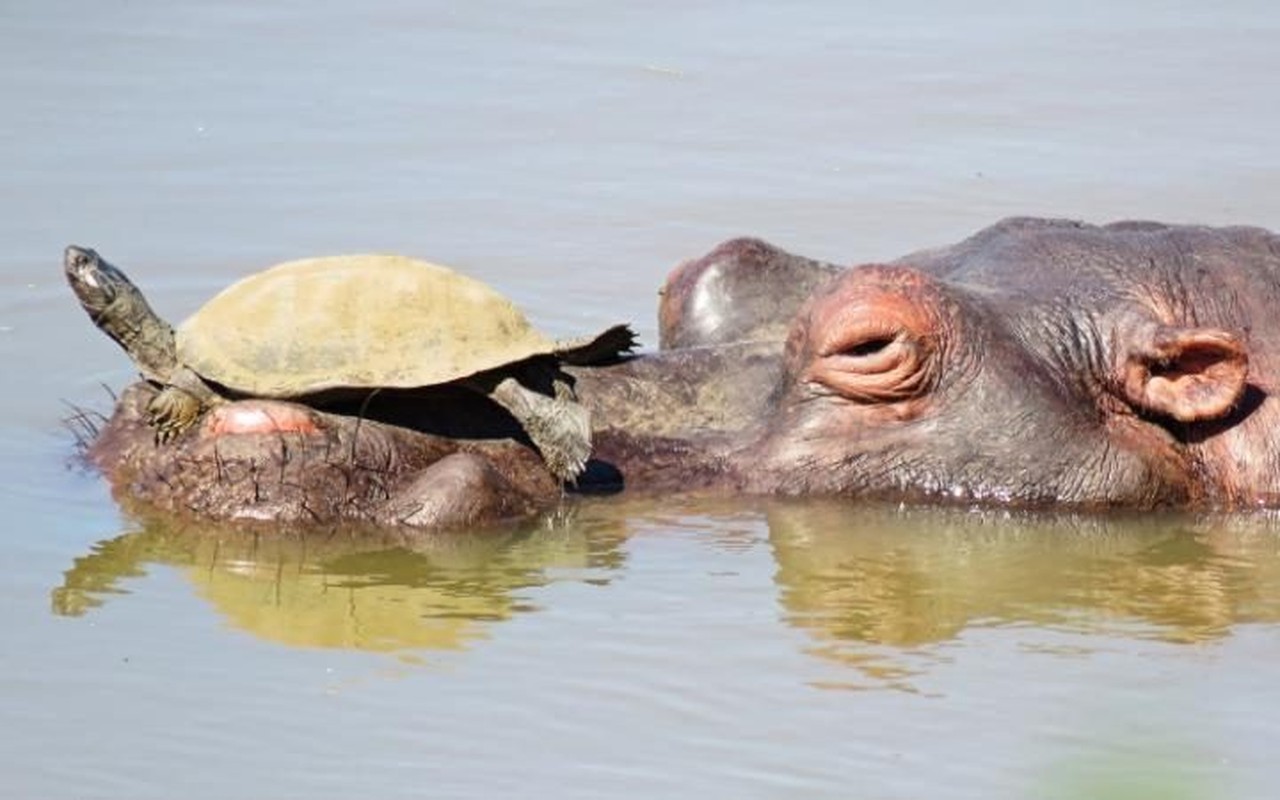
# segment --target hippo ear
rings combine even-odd
[[[1122,369],[1123,391],[1130,403],[1141,410],[1183,422],[1195,422],[1216,419],[1227,415],[1240,399],[1246,387],[1248,371],[1248,355],[1242,340],[1233,333],[1218,329],[1155,325],[1148,328],[1131,342]]]

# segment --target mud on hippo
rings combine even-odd
[[[664,287],[659,313],[663,350],[603,366],[561,366],[592,419],[593,457],[569,492],[620,491],[830,495],[920,501],[1090,508],[1175,506],[1240,508],[1280,504],[1280,426],[1272,388],[1280,365],[1280,237],[1256,227],[1215,228],[1130,221],[1097,227],[1065,220],[1009,219],[951,246],[915,253],[892,262],[843,268],[790,254],[757,240],[733,240],[673,270]],[[445,528],[531,513],[559,502],[562,491],[507,410],[445,389],[424,397],[382,392],[353,409],[247,398],[212,409],[209,419],[168,443],[158,445],[145,413],[156,388],[144,381],[129,388],[85,452],[120,494],[164,509],[214,517],[329,524],[346,520]],[[237,414],[306,420],[285,430],[240,429],[224,422]]]

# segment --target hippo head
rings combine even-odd
[[[812,294],[795,315],[785,343],[785,377],[766,431],[751,455],[758,481],[772,481],[771,490],[793,493],[818,492],[1021,504],[1136,505],[1183,503],[1197,499],[1196,462],[1185,444],[1189,430],[1238,412],[1249,365],[1241,339],[1228,331],[1163,323],[1152,303],[1116,293],[1084,310],[1066,288],[1060,293],[1005,285],[997,288],[937,277],[907,265],[870,265],[846,270]]]

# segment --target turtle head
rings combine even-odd
[[[68,283],[93,323],[122,347],[135,362],[146,378],[161,383],[167,382],[178,361],[172,328],[153,312],[142,293],[123,272],[106,261],[94,250],[71,245],[64,251],[64,270]]]
[[[69,284],[87,313],[96,321],[124,294],[129,294],[134,287],[124,273],[110,264],[92,249],[71,245],[66,248],[64,255],[64,271]]]

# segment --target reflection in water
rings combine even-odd
[[[574,518],[531,530],[389,542],[370,540],[369,534],[297,537],[148,522],[139,530],[101,543],[74,564],[52,596],[55,613],[79,616],[124,591],[125,579],[145,576],[150,564],[175,568],[234,628],[286,645],[388,651],[461,649],[488,635],[494,624],[533,609],[529,590],[560,580],[609,584],[625,561],[624,539],[673,531],[698,543],[697,552],[663,551],[675,559],[703,558],[709,549],[729,555],[683,577],[698,582],[745,557],[762,557],[759,514],[766,515],[774,564],[763,565],[762,580],[772,570],[785,623],[807,634],[809,653],[852,668],[875,686],[915,690],[911,680],[952,656],[972,631],[1004,629],[1024,652],[1078,657],[1122,639],[1194,644],[1221,639],[1242,622],[1280,622],[1280,521],[1266,517],[1197,518],[1172,515],[1098,517],[941,509],[909,509],[830,502],[619,501],[578,504]],[[716,591],[715,585],[689,588],[693,594]],[[675,613],[667,622],[676,628],[686,622]]]
[[[770,537],[778,567],[776,577],[786,621],[811,635],[814,654],[853,666],[876,683],[910,689],[909,678],[947,655],[941,644],[957,639],[966,629],[1022,626],[1065,633],[1193,643],[1219,639],[1241,622],[1280,621],[1280,522],[1271,517],[1195,518],[1167,515],[1096,517],[937,509],[860,508],[828,503],[780,504],[769,512]],[[1056,652],[1069,655],[1088,651],[1055,645]]]
[[[537,530],[484,535],[425,538],[411,543],[370,540],[368,532],[319,536],[263,535],[205,526],[193,527],[150,519],[141,530],[98,543],[91,553],[77,559],[51,597],[55,614],[79,616],[125,590],[120,585],[124,579],[145,576],[147,564],[175,567],[233,627],[284,645],[385,651],[461,649],[486,636],[492,624],[535,609],[521,591],[563,579],[603,582],[622,561],[614,539],[590,541],[571,526],[545,527]]]

